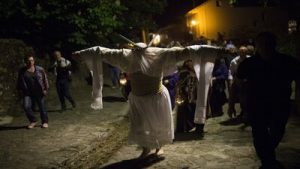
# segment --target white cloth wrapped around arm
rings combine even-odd
[[[125,69],[128,67],[129,63],[128,57],[131,53],[131,50],[129,49],[112,49],[104,47],[98,46],[94,46],[96,47],[93,47],[78,51],[75,52],[75,54],[79,54],[84,61],[87,65],[89,69],[92,69],[92,62],[95,61],[103,61],[117,67],[121,69]]]
[[[184,48],[181,47],[165,48],[161,55],[163,56],[160,58],[164,72],[166,72],[170,69],[173,69],[176,64],[176,63],[190,59],[193,60],[194,66],[195,68],[203,62],[210,62],[214,63],[215,59],[221,56],[221,54],[225,52],[222,48],[213,46],[205,45],[191,45],[193,46],[188,46]],[[199,69],[195,69],[198,80],[199,80]]]
[[[212,73],[214,65],[215,59],[221,57],[221,54],[225,52],[222,48],[211,46],[203,45],[205,46],[197,46],[199,45],[195,46],[188,47],[193,59],[195,71],[198,79],[199,80],[197,84],[197,96],[195,114],[194,119],[194,123],[199,124],[205,124],[206,118],[207,110],[209,110],[208,105],[208,97],[209,99],[208,93],[210,85],[210,80],[212,77]]]
[[[192,45],[194,46],[189,46],[185,48],[175,47],[165,51],[162,58],[164,66],[165,71],[172,68],[176,63],[182,61],[190,59],[193,60],[195,72],[198,79],[197,90],[197,97],[195,115],[194,122],[197,124],[204,124],[206,117],[206,111],[208,110],[207,105],[209,85],[210,79],[212,75],[213,66],[214,66],[215,59],[221,56],[221,54],[225,52],[222,48],[212,46],[204,45]]]
[[[207,110],[209,110],[208,105],[208,93],[210,84],[210,80],[212,77],[212,73],[214,65],[215,60],[220,57],[224,52],[226,51],[221,48],[212,46],[204,45],[194,45],[196,46],[191,46],[187,47],[190,52],[191,57],[194,63],[194,68],[198,79],[197,88],[197,97],[195,113],[194,119],[194,123],[199,124],[205,124],[206,118]]]
[[[104,108],[103,107],[102,97],[103,79],[102,60],[100,56],[100,47],[96,46],[97,47],[94,47],[78,51],[75,52],[75,54],[80,55],[80,59],[86,64],[88,68],[91,72],[93,78],[91,79],[93,80],[92,85],[93,90],[92,93],[92,99],[91,108],[96,110]]]
[[[125,49],[111,49],[103,47],[97,46],[94,47],[82,50],[75,52],[75,54],[78,54],[87,66],[90,71],[92,72],[93,82],[92,86],[93,86],[92,96],[93,102],[92,100],[91,108],[96,109],[102,109],[103,107],[102,95],[103,83],[103,70],[102,61],[104,61],[115,66],[120,68],[121,69],[125,69],[127,68],[129,64],[127,59],[122,56],[127,56],[130,51],[131,50]]]
[[[206,62],[214,62],[216,58],[220,57],[222,53],[223,53],[226,51],[219,47],[214,46],[204,45],[192,45],[194,46],[189,46],[185,48],[189,51],[189,53],[190,57],[196,65],[199,62],[203,61]]]

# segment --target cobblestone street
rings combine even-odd
[[[67,102],[69,108],[63,113],[60,112],[60,106],[54,86],[53,85],[47,98],[47,106],[49,118],[49,128],[43,129],[39,126],[29,130],[25,128],[28,123],[23,110],[18,111],[16,116],[0,116],[0,169],[23,169],[75,168],[89,168],[93,165],[104,162],[112,152],[121,145],[126,135],[126,129],[124,133],[124,127],[128,124],[124,118],[128,110],[128,105],[121,97],[121,92],[117,89],[112,89],[108,86],[104,87],[103,91],[104,109],[95,111],[90,108],[91,99],[91,86],[86,85],[85,81],[80,79],[75,79],[72,90],[77,104],[76,109],[70,109],[71,105]],[[39,112],[34,113],[39,121]]]
[[[196,140],[192,133],[176,135],[176,139],[174,143],[164,147],[164,156],[160,158],[153,156],[139,161],[135,159],[141,153],[141,149],[134,145],[128,145],[124,146],[112,156],[108,163],[98,168],[118,168],[127,169],[131,168],[176,169],[194,169],[198,168],[205,169],[258,169],[260,165],[252,145],[251,128],[228,120],[227,114],[220,117],[208,119],[205,129],[206,133],[203,140]],[[284,165],[288,169],[296,169],[300,168],[300,123],[299,118],[292,117],[289,122],[286,135],[277,150],[278,158]]]
[[[194,169],[198,168],[207,169],[257,169],[260,165],[252,146],[251,129],[236,121],[229,121],[226,114],[220,117],[212,118],[208,119],[205,129],[205,136],[203,140],[196,139],[195,135],[191,133],[181,134],[176,134],[174,143],[164,147],[164,156],[158,158],[152,155],[142,161],[134,159],[139,156],[141,149],[134,145],[127,145],[128,121],[127,114],[128,108],[128,104],[121,98],[119,89],[112,89],[106,85],[104,88],[104,109],[99,111],[95,111],[89,108],[91,88],[84,83],[75,81],[76,88],[81,90],[74,90],[74,96],[77,102],[77,107],[61,113],[59,103],[54,88],[51,88],[47,101],[49,116],[49,129],[43,129],[37,127],[31,130],[25,129],[28,123],[23,111],[21,109],[18,116],[0,116],[0,169],[84,169],[90,168],[97,169],[103,168],[110,169],[133,169],[137,168],[164,169]],[[300,118],[294,115],[290,119],[285,137],[277,150],[278,158],[284,165],[288,169],[296,169],[300,168]]]

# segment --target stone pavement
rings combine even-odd
[[[47,106],[49,118],[49,128],[45,129],[39,127],[29,130],[25,128],[28,123],[23,110],[13,113],[17,116],[0,116],[0,169],[9,169],[64,168],[90,168],[90,165],[101,164],[108,158],[110,153],[117,150],[126,136],[127,119],[123,117],[127,114],[128,108],[128,104],[122,100],[120,90],[108,87],[104,87],[104,109],[96,111],[92,110],[89,106],[91,102],[91,86],[88,86],[83,79],[85,77],[79,77],[79,79],[74,78],[72,92],[77,103],[77,107],[74,109],[69,108],[68,110],[62,113],[59,111],[60,107],[54,85],[52,83],[47,100]],[[39,120],[39,114],[37,111],[36,116]]]
[[[139,160],[135,159],[141,153],[141,149],[134,145],[125,145],[111,157],[107,164],[100,166],[96,166],[93,168],[116,169],[118,168],[123,169],[141,168],[158,169],[258,169],[260,165],[252,145],[251,128],[245,126],[237,121],[229,121],[227,115],[223,115],[222,117],[211,118],[207,120],[207,124],[205,128],[206,133],[203,140],[197,140],[192,133],[176,135],[176,139],[173,144],[164,147],[164,156],[158,157],[152,155],[144,160]],[[292,117],[289,122],[287,127],[287,131],[285,136],[277,151],[278,158],[284,165],[288,169],[300,169],[300,119],[297,117]]]
[[[120,91],[108,87],[104,87],[104,109],[100,111],[95,111],[89,108],[90,100],[91,87],[86,85],[82,76],[78,79],[74,78],[72,92],[77,102],[77,108],[68,110],[62,113],[59,112],[59,103],[53,84],[47,99],[47,103],[49,115],[49,129],[42,129],[39,127],[29,130],[25,128],[28,123],[23,111],[15,112],[16,116],[0,116],[0,169],[56,169],[60,168],[77,169],[84,169],[91,168],[96,169],[103,168],[132,169],[136,168],[189,169],[197,168],[210,169],[257,169],[259,164],[252,146],[250,128],[245,126],[234,121],[229,121],[226,115],[219,117],[209,119],[205,128],[206,134],[204,140],[198,140],[190,133],[177,135],[173,144],[164,147],[165,155],[159,158],[152,156],[142,161],[137,161],[135,158],[140,154],[141,150],[135,145],[127,145],[126,139],[128,130],[128,118],[126,117],[129,105],[120,98]],[[300,169],[300,118],[295,116],[290,119],[284,139],[278,148],[278,159],[285,165],[287,169]]]

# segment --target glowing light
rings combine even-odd
[[[126,78],[120,78],[119,83],[120,81],[120,84],[124,86],[125,84],[126,86],[127,80]]]
[[[153,43],[154,45],[158,45],[159,44],[161,40],[161,36],[158,34],[154,34],[153,37],[154,38]]]
[[[178,96],[176,98],[176,104],[178,105],[182,105],[180,104],[184,103],[184,99],[182,97]]]
[[[295,20],[289,20],[288,25],[288,32],[291,33],[296,32],[297,28],[297,21]]]
[[[191,20],[191,25],[193,26],[197,25],[197,21],[195,20]]]

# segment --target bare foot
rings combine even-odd
[[[151,151],[149,148],[143,147],[143,150],[141,154],[138,158],[141,159],[143,159],[149,155]]]
[[[159,156],[159,155],[163,155],[164,153],[163,149],[161,148],[157,148],[155,152],[155,154]]]

